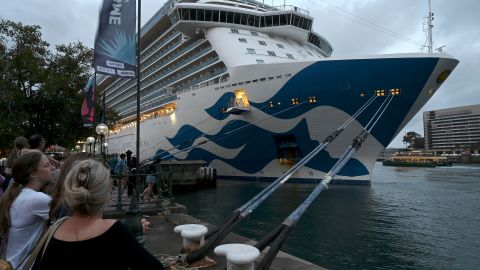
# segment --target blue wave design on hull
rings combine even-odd
[[[402,95],[398,96],[393,99],[389,108],[372,131],[372,135],[384,146],[389,144],[398,127],[416,100],[437,63],[438,58],[391,58],[387,59],[367,59],[319,61],[303,69],[294,76],[269,100],[260,103],[250,102],[250,106],[281,119],[293,119],[319,106],[332,106],[351,115],[362,106],[375,90],[398,88],[402,89]],[[310,139],[306,121],[302,120],[297,126],[287,132],[279,134],[273,133],[241,120],[235,120],[226,124],[220,132],[214,135],[204,135],[201,131],[190,125],[182,126],[175,136],[167,140],[179,149],[186,149],[192,146],[194,141],[202,136],[225,148],[234,149],[245,146],[235,159],[227,159],[220,157],[201,148],[193,148],[187,155],[186,160],[201,159],[210,162],[216,159],[221,160],[238,170],[251,174],[257,173],[269,163],[278,158],[275,151],[277,147],[273,135],[293,134],[297,140],[297,144],[301,157],[318,145],[318,141]],[[235,96],[232,92],[224,93],[211,107],[204,109],[211,117],[219,121],[226,119],[229,115],[222,112],[229,100]],[[306,165],[313,169],[326,172],[333,166],[337,159],[331,157],[328,152],[323,151]],[[352,158],[338,174],[350,177],[368,175],[368,169],[356,159]],[[356,120],[365,126],[380,105],[383,99],[379,98]],[[305,104],[277,114],[288,106],[294,97],[304,101],[309,97],[316,97],[317,102]],[[156,156],[164,156],[169,155],[164,149],[157,150]],[[269,108],[268,103],[271,99],[276,105],[279,101],[281,105]],[[227,136],[230,132],[246,125],[250,126]],[[361,97],[359,93],[365,93],[365,97]]]
[[[186,160],[204,160],[208,162],[215,160],[220,160],[245,173],[253,174],[258,172],[273,160],[277,159],[276,150],[278,146],[273,138],[279,134],[251,125],[239,132],[231,132],[250,124],[247,122],[239,120],[227,123],[220,132],[214,135],[205,135],[204,137],[222,147],[230,149],[236,149],[246,145],[233,160],[223,158],[201,148],[193,148],[188,154]],[[296,143],[302,157],[318,145],[318,141],[310,139],[306,120],[302,120],[292,129],[285,133],[293,135],[297,138],[303,138]],[[338,159],[331,157],[328,152],[322,151],[305,166],[317,170],[326,172],[335,164]],[[344,168],[338,174],[352,177],[368,174],[368,171],[362,163],[355,159],[351,159]],[[194,127],[190,126],[184,126],[186,131],[173,138],[169,138],[170,143],[177,145],[181,144],[185,138],[193,138],[197,139],[202,133]],[[156,156],[165,156],[169,155],[165,150],[158,150]],[[177,147],[185,149],[188,147]]]

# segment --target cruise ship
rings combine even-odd
[[[280,176],[305,156],[373,97],[374,101],[331,143],[293,176],[290,182],[316,182],[322,179],[356,137],[364,128],[387,97],[393,95],[393,99],[359,150],[335,176],[333,183],[369,185],[375,159],[439,88],[458,63],[455,58],[442,53],[387,54],[344,59],[332,57],[333,47],[326,38],[312,30],[314,19],[305,9],[287,5],[276,7],[252,0],[169,0],[141,29],[141,71],[140,160],[203,160],[216,169],[219,179],[271,181]],[[105,94],[105,107],[114,109],[121,119],[115,127],[111,127],[107,138],[109,154],[136,150],[136,80],[97,76],[98,89]]]

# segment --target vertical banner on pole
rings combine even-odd
[[[127,1],[121,0],[104,0],[100,13],[99,22],[94,48],[94,67],[97,72],[108,75],[118,77],[134,77],[136,68],[136,47],[135,34],[136,0],[131,0]]]
[[[94,104],[95,82],[95,76],[91,76],[84,90],[85,90],[85,96],[82,107],[81,112],[84,127],[91,127],[93,126],[94,116]]]

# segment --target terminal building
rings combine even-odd
[[[474,105],[450,108],[423,112],[425,139],[425,148],[439,154],[461,154],[467,152],[478,154],[480,142],[480,104]]]

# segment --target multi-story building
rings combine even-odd
[[[424,112],[423,117],[424,121],[425,141],[425,148],[428,150],[432,150],[438,153],[450,153],[459,154],[466,150],[472,150],[478,153],[478,145],[480,142],[480,104],[476,105],[472,105]]]

